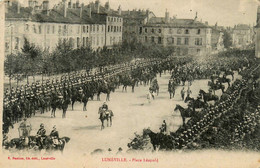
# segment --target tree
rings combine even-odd
[[[230,33],[225,30],[224,32],[223,39],[224,47],[228,49],[232,46],[232,38],[230,34]]]

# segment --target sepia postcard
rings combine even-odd
[[[0,93],[1,139],[0,168],[6,168],[163,168],[260,168],[260,17],[260,0],[255,0],[0,0],[0,82]]]

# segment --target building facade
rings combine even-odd
[[[140,28],[141,27],[149,22],[150,19],[156,17],[153,12],[152,12],[148,10],[144,11],[145,10],[135,10],[129,11],[129,10],[127,11],[122,11],[122,16],[124,20],[123,25],[123,41],[132,42],[136,42],[139,40]]]
[[[31,7],[20,7],[18,3],[7,4],[6,20],[5,25],[5,54],[16,53],[20,51],[24,43],[24,39],[27,38],[32,43],[44,50],[54,51],[59,41],[64,39],[68,40],[74,49],[89,46],[93,49],[96,50],[105,46],[111,47],[122,42],[122,38],[123,20],[117,12],[118,11],[106,11],[104,7],[101,6],[99,1],[97,1],[88,5],[81,4],[73,5],[65,0],[56,6],[56,8],[50,9],[47,7],[39,12],[31,13],[35,10]]]
[[[239,25],[235,25],[235,27],[234,27],[232,35],[233,47],[240,48],[245,48],[253,42],[253,30],[249,25],[243,24],[237,24]]]
[[[192,55],[196,55],[209,54],[211,51],[211,37],[212,29],[207,25],[200,22],[196,21],[196,19],[183,19],[169,18],[169,14],[166,10],[165,18],[151,18],[148,23],[139,28],[140,40],[144,43],[160,45],[167,47],[171,46],[176,48],[176,55],[186,55],[188,54]]]

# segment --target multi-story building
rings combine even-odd
[[[140,39],[143,43],[147,43],[160,45],[165,46],[172,46],[176,48],[176,55],[197,54],[206,54],[211,52],[211,38],[212,30],[210,27],[203,23],[196,21],[196,19],[179,19],[173,18],[172,20],[169,16],[169,12],[166,11],[165,18],[151,18],[148,23],[140,27],[139,31]]]
[[[252,43],[253,39],[253,30],[249,25],[243,24],[237,24],[239,25],[235,25],[233,31],[232,35],[233,47],[240,48],[245,48],[250,44]]]
[[[5,54],[15,53],[21,50],[25,38],[26,38],[37,46],[43,49],[47,49],[50,51],[54,50],[60,40],[67,39],[71,44],[73,48],[76,48],[90,46],[95,50],[104,46],[111,47],[122,42],[122,31],[123,21],[118,12],[108,9],[109,4],[107,2],[106,7],[101,6],[98,0],[85,6],[84,4],[75,3],[73,4],[64,0],[53,9],[49,9],[48,4],[49,1],[45,0],[41,8],[37,10],[32,7],[21,7],[19,3],[14,3],[7,2],[6,5],[5,40]]]
[[[145,10],[131,10],[133,11],[127,10],[129,11],[122,11],[122,16],[124,20],[123,27],[123,41],[131,42],[135,42],[138,41],[139,37],[139,28],[148,23],[150,19],[156,17],[153,12],[152,12],[148,10],[144,11]]]

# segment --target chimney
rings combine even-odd
[[[260,20],[260,4],[257,9],[257,18],[256,25],[259,26],[260,26],[260,22],[259,24]]]
[[[92,15],[91,17],[92,13],[91,15],[92,12],[92,9],[90,5],[89,7],[88,14],[91,19]]]
[[[76,3],[76,8],[80,8],[79,4],[79,0],[77,0]]]
[[[128,10],[128,15],[130,15],[130,10]]]
[[[44,0],[43,3],[43,10],[49,10],[49,1],[48,0]]]
[[[168,23],[169,23],[170,20],[169,13],[166,8],[165,17],[165,22]]]
[[[150,13],[149,9],[146,10],[147,22],[149,22],[150,18]]]
[[[121,15],[122,12],[121,7],[119,4],[118,10],[118,14]]]
[[[105,9],[108,11],[110,11],[110,6],[109,1],[105,3]]]
[[[71,9],[72,7],[72,0],[70,0],[68,3],[68,8]]]
[[[80,18],[82,18],[83,7],[84,5],[82,2],[80,9]]]
[[[205,21],[205,24],[208,25],[208,21]]]
[[[66,19],[67,15],[67,1],[65,0],[63,0],[64,10],[64,16]]]
[[[100,2],[101,1],[97,0],[95,2],[95,8],[97,13],[101,12],[100,11]]]
[[[20,4],[21,3],[17,2],[17,13],[20,14]]]

